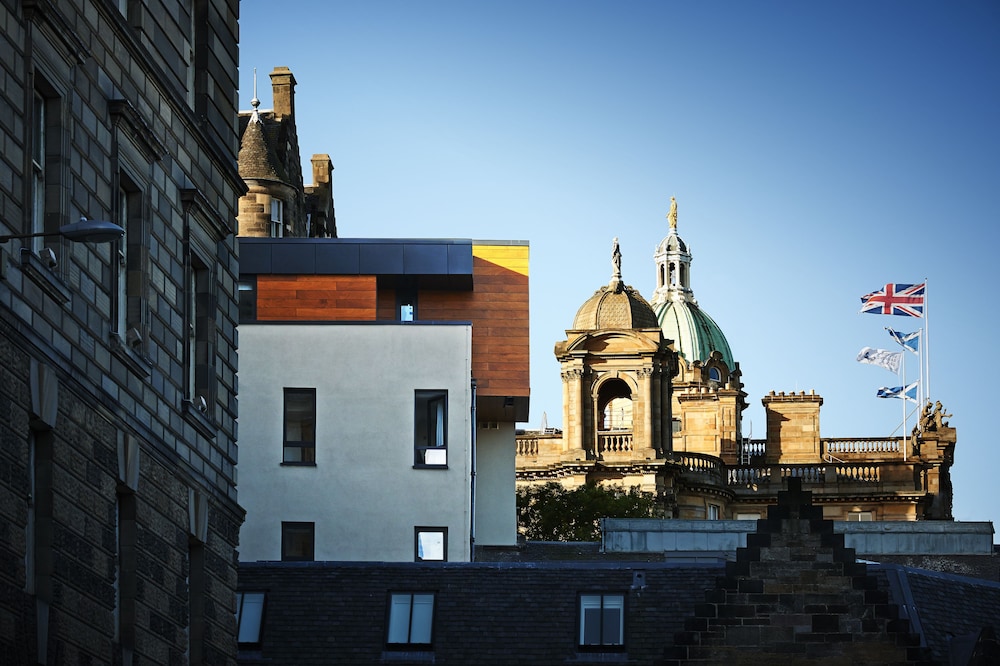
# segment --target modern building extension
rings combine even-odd
[[[240,537],[240,561],[271,560],[469,561],[475,544],[512,545],[516,542],[514,498],[514,424],[528,416],[528,247],[526,243],[453,240],[242,238],[241,242],[240,499],[248,514]]]

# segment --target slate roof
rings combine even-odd
[[[286,182],[287,178],[283,168],[271,147],[271,144],[266,136],[263,122],[259,120],[250,120],[247,125],[242,136],[240,149],[238,155],[238,165],[241,176],[245,179],[265,179]]]
[[[1000,583],[950,574],[889,564],[869,566],[880,580],[880,586],[889,589],[892,602],[899,605],[910,622],[912,630],[921,634],[923,644],[929,648],[938,664],[967,663],[964,661],[950,662],[950,649],[960,639],[977,635],[985,627],[992,627],[995,635],[1000,635]],[[995,660],[991,663],[1000,663],[1000,654],[994,654]]]
[[[676,566],[657,562],[578,562],[500,563],[416,563],[260,562],[239,564],[239,590],[267,592],[261,649],[241,651],[240,664],[319,664],[426,663],[432,656],[435,664],[511,664],[514,657],[521,664],[558,664],[596,660],[636,664],[655,664],[663,655],[664,648],[724,570],[718,565]],[[961,651],[963,637],[974,636],[987,626],[1000,635],[1000,583],[882,563],[868,566],[894,604],[899,604],[937,663],[949,664],[949,650]],[[435,643],[432,655],[387,652],[384,645],[389,592],[428,591],[436,592]],[[626,653],[594,654],[576,651],[577,594],[595,591],[620,592],[626,595]],[[632,590],[635,572],[643,573],[645,588]]]
[[[961,664],[977,666],[1000,663],[1000,583],[892,564],[867,564],[857,558],[798,481],[793,478],[736,554],[735,562],[690,564],[589,560],[530,562],[419,563],[260,562],[240,564],[238,590],[266,594],[260,643],[240,646],[240,663],[301,664],[512,664],[618,663],[680,666],[695,663],[754,664],[781,661],[788,664],[823,663]],[[393,645],[419,651],[394,651],[386,642],[390,603],[393,593],[433,594],[433,636],[430,645]],[[592,652],[579,646],[581,594],[619,594],[624,601],[620,616],[615,604],[589,618],[624,618],[623,645]],[[588,558],[594,553],[577,547],[574,556]],[[402,607],[420,617],[414,595],[412,608]],[[400,617],[398,603],[393,610],[398,630]]]
[[[315,664],[432,663],[439,664],[559,664],[597,659],[619,663],[651,664],[662,656],[666,636],[681,629],[686,615],[722,570],[717,566],[684,567],[649,563],[336,563],[325,562],[305,563],[258,562],[239,565],[239,590],[267,592],[260,652],[241,651],[240,664]],[[390,653],[384,650],[389,592],[435,591],[434,651],[430,654]],[[580,592],[619,592],[626,596],[625,637],[627,652],[591,654],[577,651],[577,603]],[[643,573],[644,585],[632,590],[636,571]]]

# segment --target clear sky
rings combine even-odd
[[[276,66],[289,66],[297,79],[296,114],[305,174],[313,153],[329,153],[333,162],[338,231],[341,237],[423,237],[528,240],[531,248],[531,426],[561,424],[561,380],[552,351],[582,303],[611,277],[611,239],[620,238],[623,278],[650,299],[655,285],[653,250],[666,233],[670,196],[679,202],[679,233],[693,252],[691,285],[699,303],[721,326],[742,369],[750,407],[745,413],[745,434],[764,437],[763,394],[813,389],[822,396],[821,435],[841,437],[897,435],[902,419],[901,400],[876,398],[876,389],[900,384],[895,374],[854,360],[862,346],[898,350],[882,327],[914,331],[924,320],[858,314],[861,296],[891,282],[928,282],[931,397],[942,402],[959,434],[953,471],[956,519],[1000,521],[1000,445],[996,371],[997,305],[983,300],[1000,276],[1000,4],[987,0],[940,1],[900,0],[805,2],[535,1],[242,1],[240,24],[240,109],[250,109],[255,67],[262,109],[272,106],[268,74]]]

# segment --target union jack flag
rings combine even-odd
[[[861,313],[865,313],[922,317],[924,312],[926,283],[916,284],[910,284],[888,283],[881,290],[867,294],[861,298],[862,304]]]

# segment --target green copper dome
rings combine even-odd
[[[699,360],[706,361],[714,350],[720,352],[723,360],[730,369],[734,367],[733,356],[725,336],[715,321],[694,302],[685,300],[663,302],[653,307],[664,336],[674,341],[674,346],[679,355],[689,363]]]

